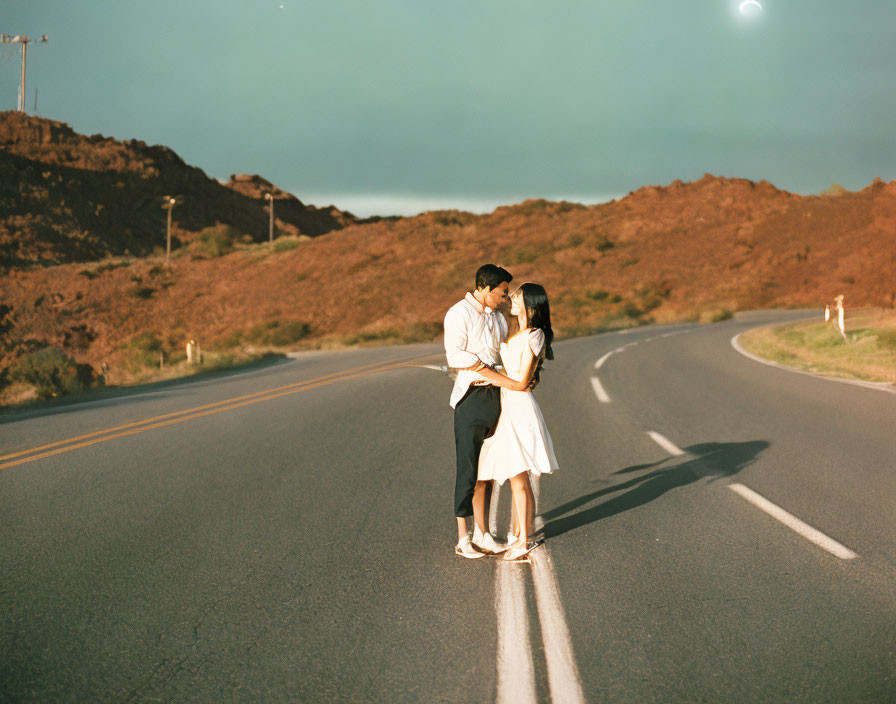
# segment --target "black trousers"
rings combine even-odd
[[[500,415],[500,388],[493,386],[473,387],[469,389],[467,393],[457,405],[454,412],[454,425],[456,454],[455,516],[464,517],[473,515],[472,498],[477,478],[479,457],[484,439],[493,434]]]

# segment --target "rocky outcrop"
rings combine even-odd
[[[268,236],[268,214],[264,191],[274,192],[276,225],[279,234],[318,236],[359,221],[334,207],[314,208],[257,176],[235,176],[225,185],[207,176],[201,169],[187,165],[176,153],[164,146],[150,146],[139,140],[119,141],[99,135],[82,136],[63,123],[12,112],[0,112],[0,266],[10,267],[95,260],[111,255],[145,255],[164,245],[166,212],[162,207],[164,195],[177,195],[179,203],[173,210],[173,232],[175,243],[188,241],[203,228],[219,223],[229,225],[241,234],[260,241]]]

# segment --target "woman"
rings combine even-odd
[[[501,386],[501,415],[494,434],[483,443],[478,466],[478,481],[495,480],[500,484],[510,478],[513,500],[513,514],[517,535],[511,534],[504,560],[519,560],[536,547],[537,543],[529,543],[534,511],[534,501],[528,474],[538,475],[551,472],[558,468],[552,442],[539,407],[531,391],[526,391],[533,379],[538,381],[543,361],[554,357],[551,346],[553,338],[547,294],[541,285],[525,282],[511,296],[511,314],[518,316],[519,332],[499,347],[505,374],[516,383]]]

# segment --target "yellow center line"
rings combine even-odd
[[[410,362],[420,357],[394,362],[380,362],[338,372],[313,379],[273,388],[173,413],[166,414],[40,446],[0,458],[6,460],[19,457],[18,459],[0,464],[0,471],[9,468],[73,450],[154,429],[274,399],[331,384],[372,374],[413,366]],[[39,452],[54,447],[58,448],[45,452]]]
[[[386,364],[393,364],[389,362],[377,362],[370,364],[336,372],[313,379],[264,390],[192,408],[156,416],[74,437],[32,448],[0,457],[0,461],[8,460],[28,454],[108,433],[149,423],[160,420],[219,406],[285,389],[293,388],[348,373],[357,372]],[[409,358],[405,360],[400,360],[409,362],[418,358]]]

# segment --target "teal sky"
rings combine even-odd
[[[49,36],[49,45],[33,45],[28,51],[28,110],[32,113],[36,86],[39,115],[69,123],[78,131],[167,145],[211,176],[226,179],[232,173],[258,173],[307,202],[383,214],[453,206],[480,211],[533,196],[595,202],[650,184],[697,179],[705,173],[769,181],[786,190],[812,194],[836,182],[855,190],[876,178],[896,179],[896,2],[877,0],[856,3],[798,0],[764,0],[760,16],[745,18],[737,11],[738,0],[608,0],[587,2],[576,0],[199,0],[7,0],[0,19],[0,33]],[[0,109],[15,109],[20,67],[17,52],[0,64]]]

